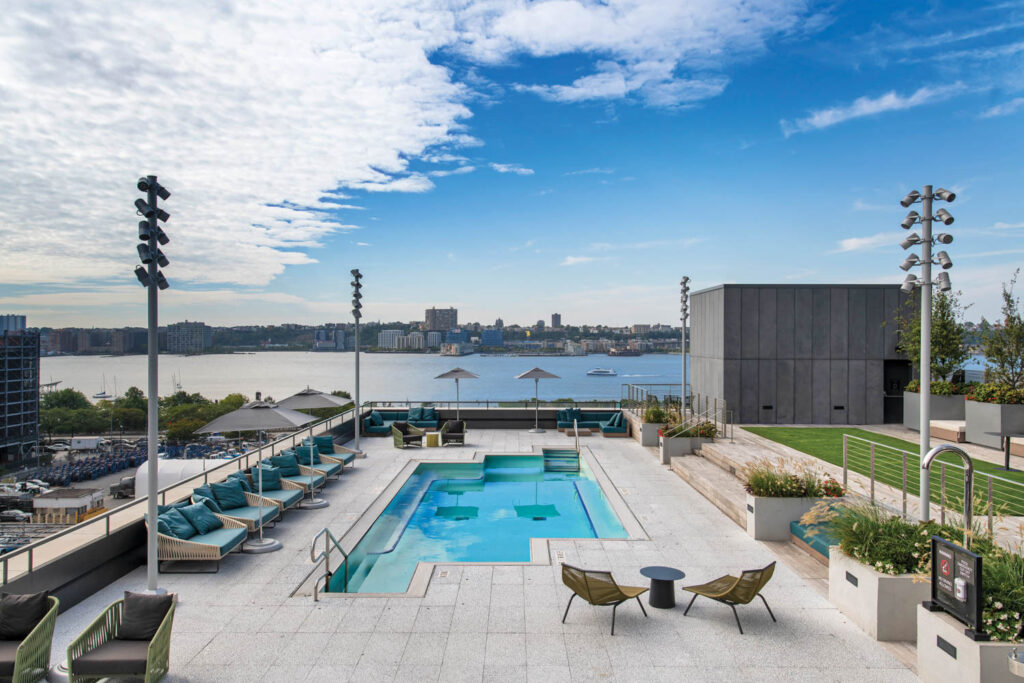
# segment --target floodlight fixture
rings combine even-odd
[[[951,203],[956,199],[956,194],[944,188],[940,188],[934,192],[934,196],[939,199]]]
[[[136,276],[140,283],[145,287],[149,287],[151,283],[150,278],[146,269],[141,266],[137,266],[134,271]]]
[[[169,265],[169,261],[166,257],[161,250],[157,249],[156,254],[156,261],[160,267],[165,267]]]
[[[357,320],[358,321],[361,317],[361,313],[358,309],[354,309],[352,312],[353,318]]]
[[[901,227],[905,229],[910,229],[915,223],[919,222],[921,218],[919,213],[916,211],[910,211],[901,223]]]
[[[139,214],[143,215],[144,217],[149,218],[154,215],[155,211],[145,200],[139,198],[136,199],[134,204]]]
[[[144,264],[147,265],[153,262],[154,256],[149,247],[148,244],[142,243],[138,243],[137,248],[140,261]]]
[[[945,271],[952,267],[953,264],[946,251],[939,251],[936,255],[939,264]]]
[[[950,225],[954,222],[954,218],[943,208],[935,212],[935,218],[941,222],[946,225]]]
[[[915,232],[907,236],[899,245],[905,250],[910,248],[920,243],[921,239],[919,235]]]
[[[139,236],[139,240],[148,242],[151,238],[149,220],[142,220],[138,222]]]
[[[361,299],[363,295],[361,293],[357,288],[353,293],[353,297],[356,299]]]
[[[951,284],[949,276],[947,272],[943,271],[937,275],[935,283],[939,288],[940,292],[949,292],[951,289]]]
[[[909,271],[913,267],[921,262],[919,257],[915,254],[910,254],[899,267],[905,271]]]
[[[156,181],[155,177],[152,178],[142,177],[137,181],[137,189],[142,192],[147,192],[152,188],[162,200],[167,200],[170,196],[170,192]]]
[[[168,236],[162,229],[158,227],[157,230],[157,238],[158,242],[162,245],[166,245],[170,241]]]
[[[362,276],[358,269],[352,269],[350,272],[353,277],[357,279],[361,278]]]
[[[170,218],[170,214],[162,209],[156,209],[156,213],[158,220],[162,222],[166,222]]]
[[[156,275],[156,281],[157,285],[160,290],[164,290],[168,288],[169,284],[162,272],[158,271]]]
[[[945,244],[951,244],[954,238],[951,234],[947,233],[939,233],[935,239],[938,243]]]
[[[917,283],[917,278],[912,274],[907,276],[901,286],[901,291],[908,294],[913,291]]]
[[[363,308],[361,303],[358,299],[354,298],[352,300],[352,305],[354,309],[359,309]]]
[[[909,192],[900,203],[904,208],[908,207],[919,199],[921,195],[917,190],[912,190],[914,191]]]

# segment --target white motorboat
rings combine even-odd
[[[586,374],[589,376],[616,376],[617,374],[614,369],[606,368],[595,368],[590,370]]]

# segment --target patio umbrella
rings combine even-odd
[[[529,431],[532,433],[544,433],[545,431],[539,427],[539,379],[557,379],[560,377],[537,367],[516,376],[517,379],[535,379],[535,427]]]
[[[324,408],[338,408],[346,404],[348,400],[343,398],[312,389],[307,386],[307,388],[279,402],[277,405],[294,410],[308,410]],[[310,500],[303,506],[312,509],[317,509],[329,506],[329,502],[315,496],[313,485],[315,474],[312,468],[312,456],[311,454],[310,467]],[[313,437],[313,423],[309,423],[309,437],[311,448],[315,448]]]
[[[228,431],[291,431],[314,420],[311,416],[274,404],[258,400],[246,404],[236,410],[219,417],[198,429],[196,433],[212,433]],[[262,514],[260,515],[258,540],[248,543],[247,552],[260,553],[275,551],[281,548],[280,541],[263,538]],[[257,462],[258,493],[262,497],[262,472],[260,466],[262,443],[258,441]]]
[[[435,377],[435,379],[454,379],[456,388],[457,402],[456,406],[457,410],[456,420],[459,421],[459,379],[469,379],[478,378],[478,375],[459,367],[457,367],[449,371]]]

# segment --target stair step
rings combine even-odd
[[[717,465],[700,456],[680,456],[672,458],[670,466],[673,471],[741,527],[746,528],[746,490],[737,478]]]

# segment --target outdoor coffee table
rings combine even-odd
[[[428,447],[439,447],[440,443],[440,434],[436,432],[425,433],[425,445]]]
[[[649,566],[641,569],[640,573],[651,580],[649,603],[651,607],[665,609],[674,607],[676,603],[675,598],[674,581],[679,580],[685,577],[685,572],[674,568],[662,566]]]
[[[1001,443],[1004,449],[1004,458],[1005,460],[1004,467],[998,469],[1005,471],[1015,471],[1011,466],[1011,438],[1024,438],[1024,433],[1006,432],[986,432],[986,434],[1000,437]]]
[[[592,435],[592,430],[588,428],[578,428],[574,433],[572,429],[569,429],[567,433],[571,436],[586,437]]]

